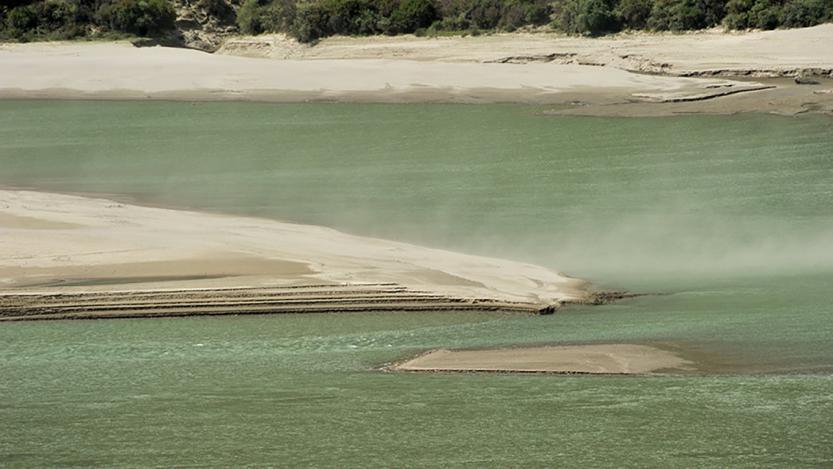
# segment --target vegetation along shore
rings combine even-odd
[[[833,3],[824,0],[468,0],[61,0],[11,0],[0,5],[0,40],[24,41],[135,36],[152,38],[163,43],[216,51],[224,37],[241,34],[284,33],[303,43],[309,43],[334,35],[356,36],[413,34],[429,36],[510,32],[518,30],[553,31],[581,35],[599,35],[621,31],[691,31],[720,26],[732,30],[806,27],[833,20]]]

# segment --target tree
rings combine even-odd
[[[621,0],[615,10],[616,15],[621,25],[628,29],[646,29],[650,17],[653,4],[653,0]]]
[[[101,23],[112,30],[131,33],[143,36],[159,34],[173,29],[176,16],[174,9],[170,2],[165,0],[117,0],[101,7],[98,12],[98,18]]]
[[[557,14],[557,27],[563,31],[574,34],[598,35],[604,33],[616,31],[618,27],[618,22],[610,0],[568,0],[562,4]]]

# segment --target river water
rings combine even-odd
[[[833,122],[822,116],[783,117],[759,115],[628,118],[557,117],[543,107],[507,106],[6,101],[0,103],[0,186],[96,194],[147,204],[258,216],[334,227],[349,232],[537,263],[594,281],[598,286],[659,294],[599,307],[570,307],[551,317],[530,317],[495,313],[363,314],[5,324],[0,329],[0,465],[89,466],[243,465],[401,467],[703,466],[742,467],[824,466],[833,464]],[[429,348],[588,342],[656,343],[698,363],[699,372],[683,376],[625,378],[503,375],[391,374],[374,371],[380,365]]]

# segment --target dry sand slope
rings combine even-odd
[[[587,283],[534,265],[432,249],[397,242],[354,236],[326,228],[266,220],[126,205],[108,200],[24,191],[0,191],[0,318],[61,318],[167,316],[179,315],[388,310],[507,310],[533,312],[571,302],[591,301]]]
[[[4,45],[0,50],[0,97],[54,97],[192,99],[243,99],[284,101],[329,100],[381,102],[412,102],[435,101],[467,102],[498,101],[545,102],[560,101],[562,93],[595,91],[607,95],[624,95],[646,101],[687,100],[765,88],[758,83],[742,83],[719,79],[708,80],[640,75],[616,69],[570,64],[534,63],[520,67],[496,63],[442,63],[388,59],[267,60],[208,54],[191,50],[164,48],[136,48],[127,43],[65,44],[39,44]]]
[[[792,76],[799,70],[816,69],[819,74],[829,75],[833,69],[833,23],[814,27],[785,30],[726,33],[717,29],[679,34],[625,33],[597,38],[567,36],[551,33],[514,33],[461,37],[417,37],[413,36],[339,37],[325,38],[313,47],[304,46],[281,35],[246,37],[228,40],[218,52],[224,54],[283,59],[388,59],[451,63],[460,62],[519,64],[537,62],[607,66],[629,71],[659,73],[678,76],[705,75],[772,77]]]
[[[172,99],[195,100],[249,100],[287,102],[315,100],[361,102],[512,102],[562,105],[559,112],[602,115],[662,115],[697,112],[721,113],[760,111],[793,114],[805,112],[833,113],[833,33],[833,24],[794,30],[729,34],[713,31],[679,35],[626,34],[597,39],[568,37],[550,33],[441,38],[392,37],[329,38],[312,47],[278,36],[230,39],[217,54],[159,47],[137,48],[126,42],[0,44],[0,98]],[[795,73],[810,73],[821,84],[800,87],[790,81]]]

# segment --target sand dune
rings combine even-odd
[[[292,224],[268,220],[134,206],[101,199],[23,191],[0,191],[0,310],[8,317],[39,315],[50,317],[129,316],[331,311],[477,309],[536,312],[568,302],[592,301],[587,283],[535,265],[421,247],[398,242],[354,236],[323,227]]]

